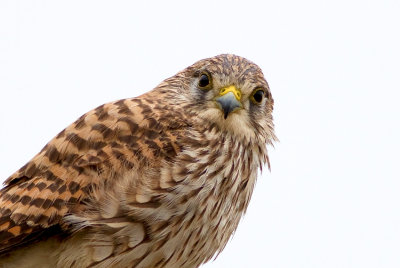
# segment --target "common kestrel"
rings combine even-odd
[[[82,116],[52,139],[33,159],[6,180],[5,186],[0,192],[0,267],[198,267],[223,249],[239,222],[249,203],[259,168],[269,163],[266,145],[272,143],[275,138],[272,119],[273,101],[269,87],[259,67],[244,58],[228,54],[202,60],[167,79],[154,89],[138,97],[104,104]]]

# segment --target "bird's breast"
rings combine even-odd
[[[156,215],[165,215],[159,222],[166,221],[163,234],[168,238],[167,248],[176,248],[175,254],[183,255],[182,259],[188,259],[205,261],[211,258],[216,252],[221,251],[236,228],[242,215],[247,208],[255,182],[258,166],[258,156],[247,146],[230,138],[220,139],[201,146],[183,146],[184,150],[178,154],[174,162],[165,166],[161,172],[160,181],[160,187],[169,190],[162,195],[163,201]]]

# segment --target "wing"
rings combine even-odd
[[[174,141],[174,137],[168,137],[168,129],[180,129],[185,122],[177,120],[162,107],[153,101],[155,96],[150,95],[137,98],[123,100],[103,105],[82,116],[53,139],[27,164],[6,180],[5,186],[0,192],[0,253],[12,250],[25,243],[42,239],[46,236],[67,232],[71,229],[63,220],[66,215],[80,215],[90,209],[89,203],[96,199],[96,190],[112,183],[112,180],[120,170],[129,169],[145,165],[158,165],[162,159],[167,159],[173,157],[179,149]],[[158,114],[164,114],[163,118]]]

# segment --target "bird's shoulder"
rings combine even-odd
[[[177,154],[180,149],[177,141],[189,124],[184,118],[179,118],[179,114],[169,112],[155,100],[148,96],[126,99],[104,104],[85,114],[61,132],[54,138],[30,161],[6,180],[4,188],[0,190],[0,253],[8,251],[21,244],[38,239],[42,239],[47,234],[52,235],[63,231],[69,227],[63,224],[63,217],[70,214],[79,214],[90,208],[86,205],[98,197],[95,192],[106,185],[113,184],[112,180],[125,170],[133,170],[131,179],[136,180],[144,179],[139,176],[135,176],[143,167],[150,166],[154,168],[171,159]]]

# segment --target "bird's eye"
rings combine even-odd
[[[265,91],[261,89],[256,89],[258,90],[255,90],[253,94],[251,100],[252,98],[253,103],[258,104],[260,104],[262,101],[264,97],[265,93]]]
[[[208,89],[211,83],[210,75],[206,73],[202,73],[200,76],[198,83],[198,85],[199,87],[204,89]]]

